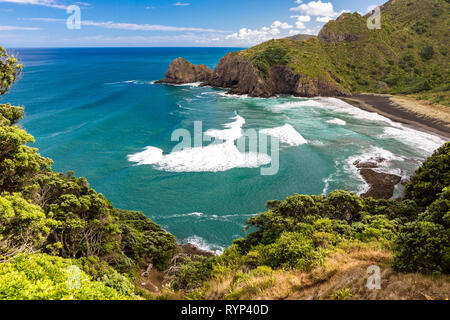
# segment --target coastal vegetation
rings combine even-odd
[[[271,299],[446,299],[450,290],[450,143],[445,144],[423,163],[406,187],[404,198],[398,201],[365,199],[346,191],[333,191],[328,196],[294,194],[283,201],[274,200],[267,202],[267,211],[248,219],[245,238],[235,240],[231,246],[218,256],[198,252],[189,253],[177,244],[175,237],[150,220],[144,213],[117,209],[101,194],[92,189],[86,179],[76,177],[73,172],[57,173],[52,170],[52,160],[41,156],[32,145],[34,138],[18,125],[24,114],[24,108],[0,103],[0,299]],[[436,28],[435,19],[448,17],[448,2],[436,0],[427,1],[403,0],[386,7],[383,12],[388,26],[379,32],[366,29],[361,35],[359,27],[366,19],[358,14],[345,14],[337,21],[328,23],[319,37],[300,41],[285,39],[272,41],[236,54],[250,60],[263,78],[270,79],[273,65],[286,66],[312,79],[326,79],[348,92],[363,91],[412,93],[445,89],[449,78],[445,63],[448,35]],[[0,95],[5,94],[21,73],[22,67],[15,58],[0,47]],[[368,276],[365,270],[374,264],[383,270],[381,290],[370,291],[365,287]],[[164,275],[164,280],[153,284],[154,290],[142,285],[142,277],[152,278],[151,273]],[[421,12],[419,20],[408,20],[417,10]]]

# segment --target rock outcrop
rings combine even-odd
[[[205,65],[195,65],[182,58],[177,58],[170,64],[168,69],[166,73],[166,78],[162,80],[155,82],[157,83],[180,84],[199,82],[204,82],[209,80],[213,72],[210,68]]]
[[[293,72],[288,66],[282,65],[271,66],[269,69],[269,75],[268,79],[262,77],[251,61],[246,59],[236,53],[231,53],[222,58],[209,81],[207,81],[202,85],[209,85],[215,87],[230,89],[229,93],[241,95],[246,94],[252,97],[259,97],[268,98],[280,94],[287,94],[304,97],[325,96],[344,96],[349,94],[331,81],[308,78]]]
[[[400,183],[402,179],[400,176],[383,172],[375,170],[386,160],[381,158],[376,159],[371,159],[368,161],[360,162],[362,161],[357,161],[353,164],[358,168],[361,175],[368,184],[369,184],[370,188],[367,192],[361,195],[362,198],[387,199],[391,199],[394,194],[395,186]]]

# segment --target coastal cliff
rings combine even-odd
[[[202,84],[222,88],[230,88],[229,93],[242,95],[246,94],[252,97],[259,97],[268,98],[280,94],[288,94],[296,96],[310,97],[317,96],[343,96],[349,94],[330,80],[320,79],[313,79],[301,74],[295,73],[288,65],[279,64],[269,65],[266,70],[267,76],[257,68],[252,61],[243,57],[243,56],[231,53],[225,56],[219,63],[210,80]]]
[[[364,16],[357,13],[344,13],[335,20],[331,20],[322,28],[317,37],[299,37],[299,41],[291,38],[271,40],[245,50],[228,54],[221,59],[214,72],[207,72],[202,79],[195,77],[192,66],[186,67],[177,59],[170,65],[166,79],[161,83],[183,83],[202,80],[203,85],[230,89],[229,93],[267,98],[280,94],[287,94],[304,97],[319,96],[347,96],[363,92],[401,94],[417,94],[429,93],[436,103],[448,102],[448,80],[450,76],[448,66],[448,50],[450,46],[448,32],[442,32],[442,26],[448,22],[449,2],[444,0],[432,0],[425,2],[417,0],[392,0],[380,7],[382,12],[381,29],[369,29],[367,23],[370,13]]]

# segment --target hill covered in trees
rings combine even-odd
[[[278,94],[292,94],[298,96],[341,96],[363,92],[401,94],[416,94],[442,104],[449,106],[449,82],[450,76],[449,63],[449,25],[450,3],[445,0],[390,0],[381,7],[381,29],[368,29],[367,22],[370,14],[363,16],[358,13],[344,13],[335,20],[330,21],[323,27],[318,36],[301,41],[289,38],[268,41],[243,51],[228,54],[220,62],[207,84],[218,87],[231,88],[231,93],[262,97],[269,97]]]

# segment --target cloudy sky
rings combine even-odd
[[[307,34],[316,34],[325,23],[346,11],[365,13],[371,8],[381,4],[386,0],[334,0],[329,1],[287,0],[165,0],[85,0],[78,2],[74,0],[0,0],[0,46],[11,48],[24,47],[97,47],[120,46],[207,46],[246,47],[271,39],[302,33]]]

